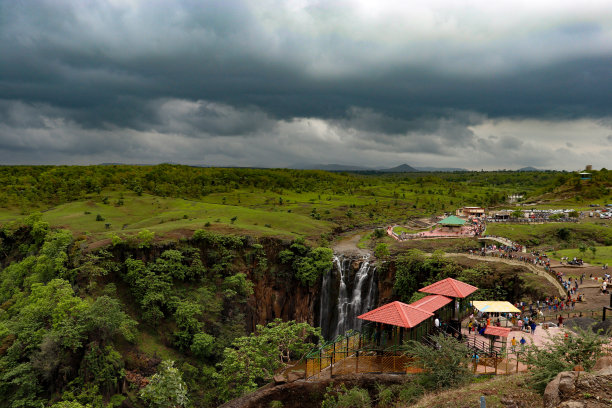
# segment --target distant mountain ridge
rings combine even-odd
[[[367,171],[376,172],[395,173],[418,172],[437,172],[469,171],[467,169],[461,168],[448,168],[426,167],[413,167],[405,163],[391,168],[371,167],[351,165],[335,164],[298,164],[290,167],[293,169],[314,170],[337,171]]]

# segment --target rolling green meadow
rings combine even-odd
[[[439,215],[465,205],[493,206],[502,205],[508,194],[526,194],[526,200],[565,184],[570,176],[562,172],[473,172],[451,173],[334,173],[310,170],[221,168],[200,168],[175,165],[141,166],[110,165],[106,166],[26,166],[0,167],[0,222],[15,221],[35,211],[42,212],[43,219],[55,227],[64,227],[91,240],[103,239],[110,233],[128,236],[145,227],[161,236],[174,231],[185,232],[206,226],[213,230],[252,234],[256,236],[303,237],[315,241],[330,234],[353,229],[378,227],[392,223],[400,224],[412,218]]]

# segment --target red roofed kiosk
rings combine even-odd
[[[455,306],[452,311],[451,325],[458,331],[460,331],[460,322],[463,312],[467,312],[468,308],[468,303],[463,300],[477,290],[479,289],[472,285],[451,278],[447,278],[420,289],[419,292],[445,296],[451,298],[455,298]]]
[[[398,301],[394,301],[357,317],[360,319],[380,323],[392,326],[400,327],[399,343],[403,342],[403,336],[404,328],[412,329],[435,314],[421,309]],[[380,334],[377,337],[377,343],[380,343]],[[379,332],[383,329],[379,325]]]

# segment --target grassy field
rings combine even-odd
[[[609,220],[605,222],[553,223],[545,224],[531,224],[527,225],[517,224],[488,224],[486,234],[502,236],[529,247],[549,247],[555,249],[562,249],[577,248],[580,243],[584,243],[588,245],[594,243],[608,245],[612,245],[612,224]]]
[[[162,235],[171,231],[186,231],[200,229],[210,222],[210,228],[239,232],[249,231],[262,236],[272,235],[277,236],[316,236],[331,229],[328,221],[318,220],[306,215],[290,212],[285,209],[274,209],[270,210],[244,207],[235,205],[210,203],[172,198],[162,198],[144,194],[140,196],[133,193],[124,193],[110,192],[101,196],[93,196],[86,200],[64,204],[43,212],[43,220],[55,227],[70,229],[75,235],[85,235],[94,240],[106,237],[111,233],[122,235],[132,235],[145,228]],[[0,221],[5,222],[21,218],[21,214],[4,210],[0,215]],[[123,201],[123,205],[118,205],[119,200]]]
[[[228,232],[289,237],[302,236],[314,241],[331,232],[379,228],[393,223],[407,225],[410,219],[442,214],[467,205],[488,206],[503,202],[507,195],[519,192],[528,196],[551,187],[562,174],[550,173],[490,172],[454,173],[355,174],[275,169],[193,168],[185,166],[162,165],[158,166],[118,166],[0,167],[0,223],[16,220],[34,211],[40,211],[52,226],[68,228],[75,233],[99,239],[112,232],[131,235],[143,227],[160,234],[198,229],[208,224],[208,228]],[[543,208],[584,206],[591,201],[557,202],[540,204]],[[400,226],[395,232],[417,232]],[[527,239],[538,240],[538,232],[534,235],[526,234]]]
[[[424,231],[422,230],[418,230],[406,228],[406,227],[397,226],[393,228],[393,232],[394,232],[399,235],[403,232],[404,232],[407,234],[412,234]]]
[[[584,261],[590,264],[599,265],[608,264],[608,265],[612,264],[612,246],[596,246],[596,251],[594,256],[593,252],[588,249],[583,253],[578,249],[568,249],[556,251],[551,255],[552,258],[559,260],[563,257],[567,257],[571,259],[575,257],[580,258]]]

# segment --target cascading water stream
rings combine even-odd
[[[327,274],[323,276],[320,295],[319,324],[322,328],[323,337],[330,339],[349,330],[360,330],[362,322],[356,317],[368,311],[376,303],[377,291],[377,284],[374,273],[376,268],[371,266],[368,257],[359,259],[334,256],[334,268]]]

